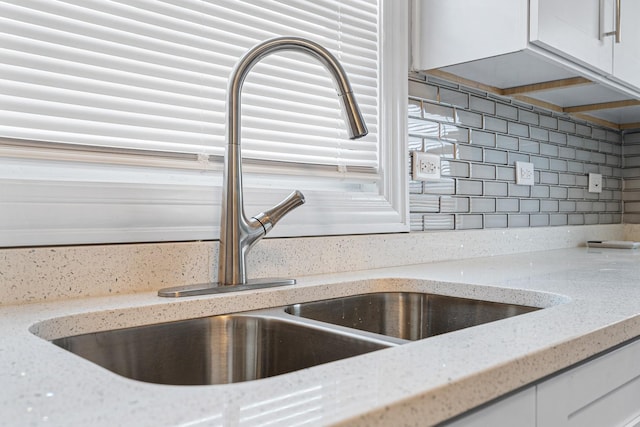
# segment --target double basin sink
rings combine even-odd
[[[56,345],[124,377],[151,383],[179,385],[202,385],[235,383],[274,376],[431,337],[437,335],[538,310],[534,307],[412,292],[378,292],[267,309],[92,333],[61,338],[51,341]]]

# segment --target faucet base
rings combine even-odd
[[[181,297],[203,295],[223,293],[261,289],[295,284],[297,280],[293,279],[263,278],[265,279],[254,279],[248,280],[246,284],[226,286],[222,286],[218,283],[213,283],[189,285],[165,288],[158,291],[158,296],[165,297]]]

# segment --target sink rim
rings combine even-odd
[[[47,341],[68,336],[132,327],[218,315],[267,310],[296,304],[363,294],[394,291],[426,293],[463,298],[474,298],[483,301],[513,303],[547,309],[568,304],[574,300],[570,297],[559,293],[496,285],[485,285],[453,281],[441,281],[416,277],[393,276],[389,276],[348,280],[341,279],[333,281],[327,279],[317,283],[305,283],[302,279],[296,285],[251,292],[232,292],[219,295],[190,297],[177,300],[159,298],[154,290],[146,294],[128,294],[109,297],[106,304],[100,304],[99,309],[91,301],[103,301],[104,297],[84,299],[88,303],[74,309],[70,313],[55,313],[48,317],[29,324],[27,328],[30,334]],[[61,306],[60,300],[46,305]],[[128,299],[132,297],[138,297],[132,304]],[[317,297],[318,287],[323,296]],[[265,299],[265,294],[274,296]],[[156,321],[162,315],[162,322]]]

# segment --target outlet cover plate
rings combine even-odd
[[[602,175],[600,174],[593,173],[589,173],[588,178],[588,192],[593,193],[601,193],[602,191]]]
[[[535,175],[534,172],[534,167],[533,163],[525,162],[515,162],[516,170],[516,184],[520,185],[524,185],[533,186],[534,184],[534,179]]]
[[[419,151],[413,151],[413,179],[417,181],[434,180],[439,180],[441,176],[441,161],[440,156]]]

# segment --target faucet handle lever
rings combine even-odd
[[[264,212],[262,212],[253,217],[253,218],[261,223],[265,231],[265,234],[269,232],[276,224],[283,217],[289,212],[299,206],[305,203],[304,195],[300,191],[295,190],[282,201],[272,208]]]

